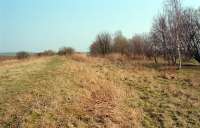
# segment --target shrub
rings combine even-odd
[[[58,54],[59,55],[70,55],[74,54],[75,50],[73,48],[69,47],[63,47],[59,49]]]
[[[47,50],[42,53],[45,53],[43,54],[47,56],[51,56],[55,55],[55,52],[53,50]]]
[[[115,37],[114,37],[112,49],[112,52],[117,53],[123,54],[127,54],[128,50],[127,52],[128,46],[128,39],[127,41],[126,37],[123,36],[121,32],[117,32]]]
[[[43,52],[37,53],[37,56],[52,56],[56,54],[53,50],[46,50]]]
[[[16,55],[17,59],[25,59],[31,56],[30,55],[28,52],[22,51],[20,53],[19,51]]]

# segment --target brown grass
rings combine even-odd
[[[0,56],[0,62],[4,61],[9,60],[15,59],[15,57],[9,56]]]
[[[107,58],[98,58],[88,57],[85,55],[77,54],[70,57],[57,57],[59,56],[49,57],[33,58],[21,61],[17,60],[12,60],[0,62],[0,127],[46,127],[50,128],[61,127],[94,128],[130,128],[134,127],[138,128],[143,127],[196,127],[200,126],[199,121],[200,103],[199,101],[200,79],[194,77],[200,75],[200,70],[186,69],[179,71],[172,68],[154,68],[151,61],[145,60],[136,61],[132,60],[128,61],[124,60],[119,63],[118,59],[111,60]]]
[[[120,127],[125,127],[127,126],[125,125],[138,127],[139,123],[138,123],[141,118],[141,112],[137,110],[124,106],[124,101],[126,97],[126,94],[123,88],[119,87],[117,87],[113,81],[107,80],[105,75],[102,73],[97,74],[98,71],[102,71],[97,68],[91,68],[88,64],[88,60],[87,63],[83,63],[79,64],[80,60],[78,58],[78,62],[79,66],[76,66],[76,64],[70,66],[70,69],[66,69],[67,71],[71,70],[76,76],[75,81],[82,84],[78,85],[83,89],[82,95],[80,96],[78,101],[76,102],[78,103],[75,108],[77,108],[79,112],[82,111],[81,113],[87,113],[84,115],[88,115],[94,119],[96,123],[92,126],[98,126],[111,128]],[[98,61],[93,58],[93,61],[94,62],[90,62],[91,67],[92,66]],[[84,60],[80,62],[87,62]],[[76,60],[77,62],[77,59],[73,59],[71,60]],[[88,59],[92,59],[92,58],[88,58]],[[87,67],[89,68],[84,68]]]
[[[72,55],[71,58],[73,60],[80,62],[90,62],[93,60],[85,54],[80,54],[76,53]]]

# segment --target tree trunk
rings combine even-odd
[[[179,69],[182,69],[182,61],[181,50],[180,45],[179,36],[177,36],[177,41],[178,39],[177,43],[178,42],[177,46],[178,44],[178,53],[179,65]]]
[[[181,55],[180,48],[179,46],[178,51],[179,63],[179,69],[183,68],[182,67],[182,62]]]

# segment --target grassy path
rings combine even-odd
[[[124,127],[135,126],[139,125],[138,121],[140,112],[130,108],[123,104],[125,97],[123,89],[118,88],[113,80],[109,80],[99,67],[93,64],[79,62],[69,59],[58,57],[52,57],[45,60],[37,61],[37,63],[33,62],[23,62],[26,64],[18,64],[10,68],[1,70],[0,95],[0,126],[3,127],[53,127]]]
[[[53,128],[57,127],[70,128],[96,128],[100,127],[111,128],[120,128],[143,127],[152,128],[157,127],[166,128],[170,127],[197,128],[200,126],[200,79],[193,79],[200,74],[200,70],[183,70],[175,73],[173,77],[166,77],[167,72],[160,71],[137,65],[127,66],[123,64],[117,64],[106,60],[91,58],[67,58],[54,56],[56,57],[39,58],[30,60],[9,62],[0,66],[0,127],[11,128],[21,127],[36,128],[44,127]]]
[[[52,77],[49,73],[54,71],[62,62],[61,60],[57,60],[57,58],[49,59],[50,58],[46,58],[43,60],[34,60],[30,62],[21,62],[15,66],[11,67],[12,68],[9,67],[6,69],[1,70],[0,93],[1,97],[0,102],[0,110],[1,116],[0,121],[0,125],[4,127],[34,127],[34,124],[37,124],[36,118],[40,116],[39,112],[36,112],[38,106],[38,110],[42,112],[45,107],[45,104],[48,103],[48,99],[52,97],[48,97],[48,92],[52,86]],[[33,124],[33,126],[26,126],[26,124],[30,124],[29,123]],[[40,120],[40,118],[37,119]]]

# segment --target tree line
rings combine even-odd
[[[123,55],[129,56],[130,58],[147,57],[151,57],[153,53],[149,53],[152,51],[148,50],[150,47],[150,43],[148,43],[148,37],[145,35],[135,35],[132,39],[128,39],[124,36],[123,36],[122,32],[119,31],[114,34],[114,37],[112,37],[110,33],[104,32],[97,35],[96,39],[90,47],[90,54],[95,56],[100,55],[104,56],[111,53],[119,53]]]
[[[31,54],[31,53],[24,51],[17,52],[16,55],[17,59],[24,59],[28,58],[32,55],[34,55],[39,57],[44,56],[51,56],[56,55],[65,56],[69,56],[75,53],[75,50],[71,47],[62,47],[56,52],[52,50],[46,50],[42,52],[34,53]]]
[[[121,32],[117,32],[114,37],[109,33],[105,32],[98,34],[95,40],[90,47],[90,55],[104,55],[112,53],[119,53],[127,56],[133,58],[135,58],[139,56],[142,57],[154,58],[155,62],[158,63],[158,57],[162,57],[171,65],[176,65],[178,61],[179,67],[180,69],[182,66],[182,60],[189,60],[193,58],[200,62],[200,9],[188,8],[183,8],[181,0],[166,0],[163,10],[159,15],[155,17],[153,22],[152,27],[149,33],[141,35],[136,35],[131,39],[127,39]]]

